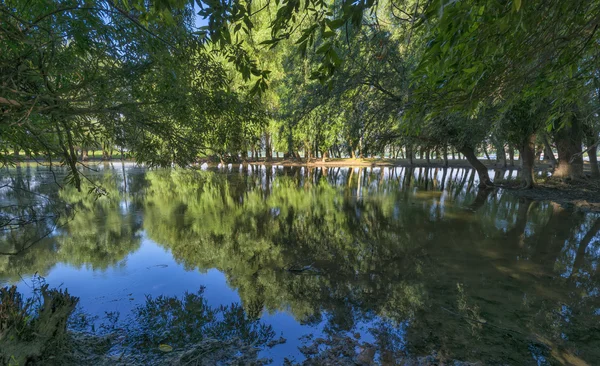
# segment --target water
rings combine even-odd
[[[308,358],[320,361],[349,359],[386,364],[428,355],[439,360],[457,360],[490,364],[597,364],[600,360],[600,215],[567,211],[553,203],[522,200],[500,191],[477,191],[475,173],[469,169],[339,168],[228,167],[218,170],[151,170],[121,165],[100,167],[86,173],[107,195],[79,193],[70,186],[59,192],[55,179],[61,180],[65,173],[38,166],[4,170],[0,183],[3,213],[20,218],[23,229],[2,231],[0,252],[17,255],[0,255],[0,285],[15,284],[28,295],[38,273],[50,286],[61,287],[80,298],[79,310],[101,323],[107,314],[119,313],[121,322],[149,302],[146,295],[181,297],[204,288],[201,296],[211,308],[237,303],[243,308],[245,317],[272,328],[271,340],[283,337],[287,342],[269,347],[263,345],[259,355],[281,365],[286,358],[300,362]],[[149,342],[178,344],[173,332]],[[515,172],[496,172],[510,177]]]

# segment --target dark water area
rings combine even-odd
[[[70,186],[60,190],[55,182],[63,179],[65,172],[35,166],[1,171],[0,196],[4,230],[0,232],[0,286],[15,284],[25,294],[31,294],[39,275],[52,287],[65,288],[80,299],[78,312],[89,318],[95,330],[107,321],[156,334],[143,340],[149,349],[166,343],[180,349],[191,339],[185,334],[198,329],[226,339],[229,334],[254,341],[260,358],[271,359],[274,365],[311,360],[316,364],[396,364],[428,355],[436,362],[452,360],[497,365],[600,365],[600,215],[566,210],[554,203],[517,198],[501,190],[478,191],[476,173],[469,169],[414,168],[293,168],[256,166],[203,170],[148,170],[137,166],[100,166],[86,173],[97,185],[78,192]],[[157,329],[135,328],[131,322],[150,322]],[[201,322],[194,314],[207,314],[207,307],[219,310]],[[161,365],[160,351],[152,362]],[[126,352],[117,345],[109,352]]]

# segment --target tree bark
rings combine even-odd
[[[553,174],[554,177],[561,178],[577,179],[584,178],[583,168],[582,145],[582,138],[581,123],[577,117],[573,116],[570,120],[572,124],[563,126],[555,132],[555,139],[558,155],[558,164]]]
[[[534,133],[527,138],[519,148],[520,155],[520,159],[522,163],[522,177],[524,185],[523,189],[524,188],[533,188],[535,184],[534,170],[535,158],[535,143],[536,137]]]
[[[514,150],[512,146],[510,146],[508,147],[509,155],[510,165],[512,166],[516,165],[514,163]]]
[[[322,162],[326,162],[328,157],[328,151],[326,150],[325,149],[322,153]]]
[[[463,154],[468,161],[473,167],[477,171],[479,178],[479,187],[489,187],[493,186],[493,183],[489,177],[488,170],[486,166],[478,160],[475,153],[473,148],[468,147],[463,147],[459,149],[459,152]]]

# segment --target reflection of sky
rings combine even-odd
[[[84,267],[78,268],[62,263],[56,264],[45,277],[45,281],[53,288],[67,288],[70,293],[80,298],[79,306],[86,314],[99,317],[101,322],[106,312],[119,312],[122,320],[132,311],[135,306],[143,304],[147,295],[156,297],[160,295],[182,297],[185,292],[195,293],[203,286],[205,287],[204,296],[210,306],[215,307],[241,301],[237,292],[228,286],[225,275],[216,269],[211,269],[202,274],[196,270],[186,270],[183,265],[176,262],[169,252],[142,234],[141,247],[116,265],[105,270],[94,270]],[[288,342],[263,351],[262,356],[273,359],[275,364],[282,364],[284,357],[302,359],[297,347],[301,345],[299,338],[303,335],[320,331],[312,327],[299,324],[291,314],[280,312],[269,314],[265,312],[262,318],[264,323],[272,326],[277,338],[283,336]],[[25,296],[31,296],[31,277],[26,277],[17,286]]]

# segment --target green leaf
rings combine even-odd
[[[522,1],[520,0],[513,0],[513,6],[515,11],[518,12],[520,10]]]
[[[329,55],[333,63],[336,67],[341,65],[342,61],[339,56],[335,50],[331,49],[331,50],[329,53]]]
[[[322,54],[327,52],[331,48],[331,44],[330,42],[326,42],[326,43],[320,46],[316,51],[317,54]]]
[[[280,41],[278,40],[280,39],[269,39],[264,41],[263,41],[258,44],[263,45],[269,45],[274,44]]]
[[[342,27],[346,22],[345,20],[340,18],[341,19],[336,19],[329,21],[328,19],[326,22],[330,29],[334,30]]]

